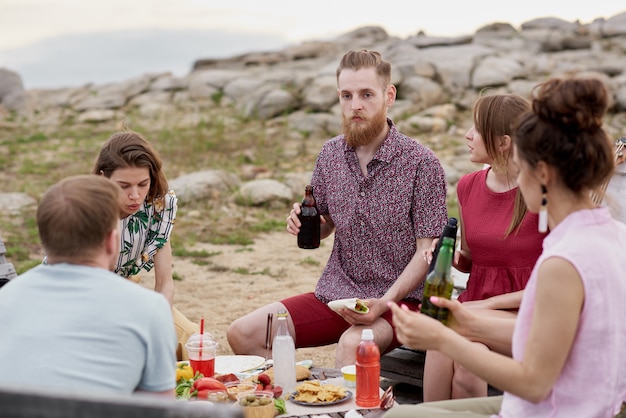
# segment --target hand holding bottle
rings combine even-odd
[[[286,230],[292,235],[297,236],[300,231],[301,223],[298,215],[302,214],[301,213],[301,203],[297,202],[293,204],[292,209],[289,214],[289,215],[286,219]],[[323,225],[327,223],[326,219],[322,216],[320,216],[320,223]]]
[[[432,244],[430,248],[422,251],[422,257],[426,262],[428,264],[434,266],[434,254],[440,238],[434,238]],[[459,262],[461,255],[461,251],[454,251],[453,258],[453,266],[456,267]]]
[[[453,259],[454,257],[454,250],[456,247],[456,239],[458,227],[457,225],[458,221],[455,217],[451,217],[448,221],[441,234],[439,238],[433,240],[433,244],[431,246],[431,250],[430,254],[427,254],[425,259],[429,264],[428,274],[434,270],[435,266],[432,262],[433,258],[435,261],[437,257],[442,244],[442,239],[445,237],[451,238],[453,240],[452,244],[453,252]]]
[[[441,335],[447,332],[454,332],[439,321],[419,312],[412,311],[405,305],[400,306],[394,302],[389,302],[388,305],[392,312],[397,337],[399,342],[408,347],[413,349],[428,350],[438,350],[443,343]],[[433,298],[432,302],[436,304],[439,298]]]
[[[442,298],[450,299],[453,291],[454,283],[451,273],[451,269],[453,252],[453,238],[449,237],[441,237],[442,244],[434,265],[432,271],[427,274],[424,284],[422,302],[420,312],[438,320],[445,324],[448,316],[448,310],[437,306],[432,303],[430,298],[434,296]]]

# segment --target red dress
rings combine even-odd
[[[466,288],[457,299],[461,301],[481,300],[493,296],[524,289],[535,263],[542,251],[542,242],[545,235],[538,232],[538,215],[527,212],[518,231],[514,231],[505,238],[505,234],[512,216],[517,188],[500,194],[492,191],[485,185],[489,168],[465,175],[458,181],[457,194],[459,200],[465,239],[472,258],[472,264]]]

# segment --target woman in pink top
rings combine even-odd
[[[461,246],[455,257],[455,267],[461,271],[470,273],[466,288],[459,296],[459,300],[474,308],[489,309],[488,314],[503,315],[507,312],[491,311],[497,309],[518,309],[522,294],[533,267],[541,252],[541,244],[545,235],[537,231],[537,214],[528,212],[516,182],[517,169],[512,160],[513,146],[511,137],[517,117],[531,108],[529,102],[521,96],[513,94],[496,94],[479,97],[474,106],[474,124],[465,135],[468,143],[470,161],[489,165],[489,167],[463,176],[458,183],[457,190],[461,236]],[[429,351],[425,357],[423,399],[427,401],[483,396],[487,396],[487,383],[437,351]]]
[[[600,79],[590,78],[549,79],[536,89],[531,111],[523,115],[514,133],[514,160],[519,168],[517,182],[530,212],[539,213],[539,229],[552,231],[544,240],[542,252],[527,283],[516,320],[497,320],[472,322],[471,312],[458,302],[434,298],[433,303],[450,308],[457,323],[449,328],[428,317],[390,303],[399,341],[410,347],[440,351],[504,392],[504,397],[477,398],[398,406],[391,409],[385,417],[488,417],[493,415],[501,417],[614,417],[626,397],[626,323],[623,319],[626,290],[622,262],[626,249],[626,226],[612,218],[607,208],[595,206],[589,193],[608,180],[614,168],[611,142],[601,126],[609,101],[608,91]],[[455,330],[474,332],[485,325],[483,335],[491,337],[494,330],[510,330],[513,322],[512,358],[479,348]]]

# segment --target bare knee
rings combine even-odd
[[[357,327],[351,327],[342,334],[337,344],[335,362],[335,367],[340,368],[346,365],[355,364],[356,360],[356,350],[361,338],[361,330]]]
[[[447,400],[452,398],[452,385],[454,369],[452,359],[437,351],[427,351],[424,364],[423,377],[423,398],[424,402],[430,402],[434,401]]]
[[[241,317],[230,324],[227,330],[226,334],[228,342],[232,350],[236,354],[244,354],[247,349],[246,344],[247,339],[246,334],[245,324]]]
[[[453,392],[453,398],[455,399],[487,396],[487,383],[457,363],[455,363],[454,373],[452,382]]]
[[[369,326],[356,325],[349,328],[343,333],[338,342],[335,362],[335,366],[339,368],[356,362],[356,351],[361,339],[362,330],[366,328],[373,328],[375,342],[378,346],[381,353],[389,346],[393,336],[393,329],[384,319],[380,318]]]
[[[232,350],[236,354],[247,354],[265,356],[267,355],[265,344],[265,340],[267,333],[268,313],[275,313],[280,309],[284,309],[284,305],[279,302],[269,304],[233,321],[228,328],[226,334],[228,342]],[[277,321],[274,318],[271,335],[274,335],[277,327]]]

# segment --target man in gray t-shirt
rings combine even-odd
[[[163,296],[122,278],[112,272],[119,253],[119,201],[121,190],[117,184],[102,176],[86,175],[68,178],[51,187],[43,196],[37,211],[39,235],[47,257],[47,264],[38,266],[12,280],[0,290],[0,332],[3,342],[0,346],[0,385],[109,394],[130,394],[137,391],[150,392],[174,398],[176,337],[169,305]]]

